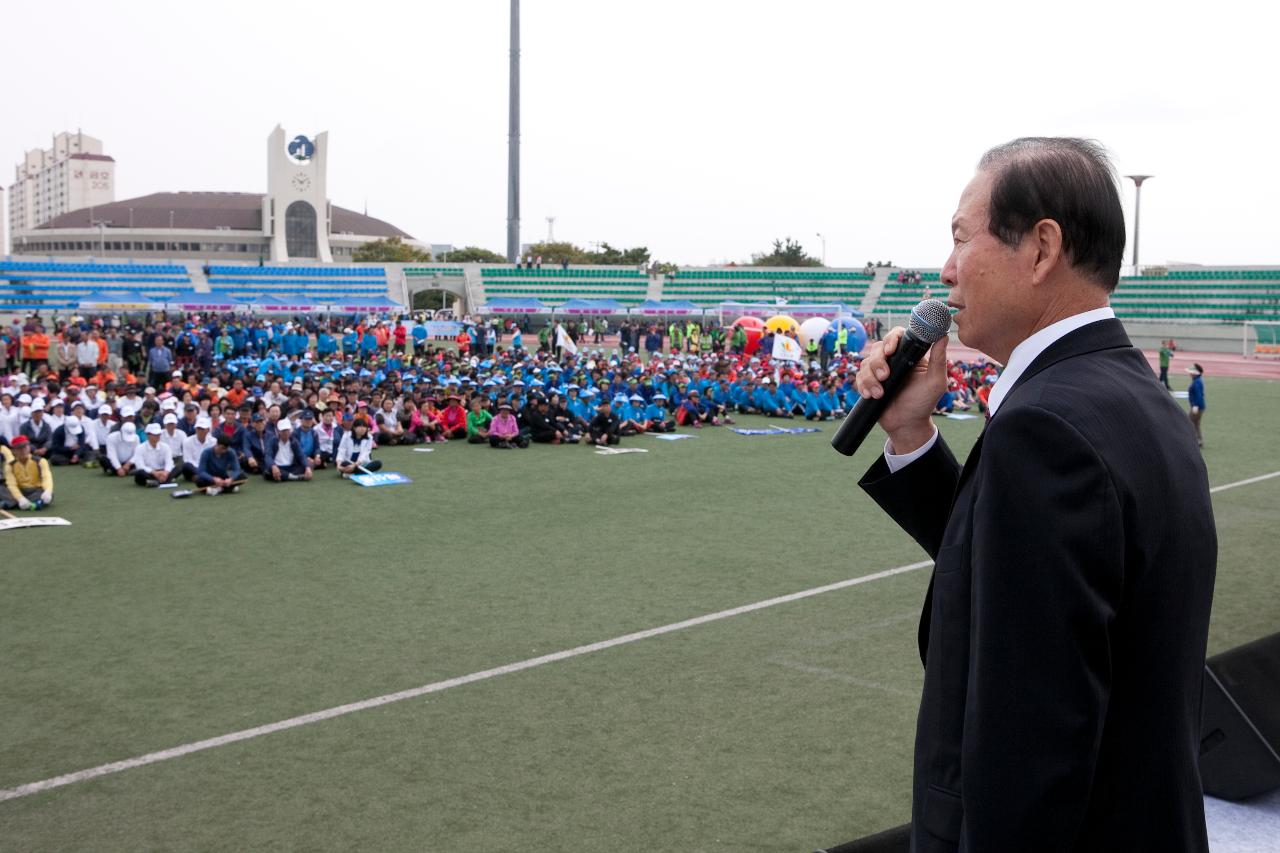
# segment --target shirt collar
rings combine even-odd
[[[1051,345],[1068,334],[1086,325],[1103,320],[1116,318],[1111,307],[1103,307],[1073,315],[1058,321],[1036,332],[1015,347],[1003,371],[992,388],[988,401],[989,416],[993,416],[1009,392],[1032,362]]]

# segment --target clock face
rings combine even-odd
[[[292,181],[293,186],[299,191],[304,191],[308,189],[312,183],[309,175],[303,172],[298,172],[293,176]]]

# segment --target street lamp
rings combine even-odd
[[[1132,262],[1135,275],[1139,274],[1139,235],[1141,190],[1143,182],[1153,177],[1153,175],[1146,175],[1138,174],[1124,176],[1135,183],[1135,212],[1133,232],[1133,258]]]
[[[822,243],[822,264],[825,268],[826,264],[826,239],[824,235],[820,233],[815,234],[821,239]]]
[[[98,227],[100,234],[100,255],[105,255],[105,226],[112,224],[112,220],[106,220],[100,219],[96,220],[90,219],[90,225],[91,227],[95,225]]]

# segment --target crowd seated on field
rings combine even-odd
[[[54,341],[91,341],[102,356],[88,377],[78,364],[25,359],[0,377],[0,442],[6,457],[5,501],[22,508],[52,502],[52,466],[82,465],[145,487],[182,483],[210,494],[232,493],[251,478],[272,483],[310,482],[323,470],[344,477],[379,470],[376,448],[455,441],[507,450],[538,444],[610,446],[634,435],[732,424],[737,413],[824,421],[843,416],[858,399],[853,380],[859,358],[824,339],[820,359],[775,360],[768,335],[760,349],[748,355],[740,330],[690,323],[623,327],[625,348],[590,348],[591,325],[557,324],[541,331],[534,352],[523,348],[523,330],[486,323],[468,329],[468,347],[418,339],[399,321],[369,321],[340,328],[307,319],[282,323],[240,322],[226,317],[193,315],[176,324],[160,320],[138,328],[78,319],[55,327]],[[953,365],[952,386],[938,408],[983,408],[994,367]],[[140,362],[122,348],[115,362],[109,343],[103,357],[97,341],[151,341]]]

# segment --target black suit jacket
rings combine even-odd
[[[861,486],[936,560],[919,631],[925,678],[915,740],[912,850],[981,853],[1207,851],[1198,758],[1201,682],[1216,562],[1216,536],[1205,467],[1188,422],[1115,320],[1103,320],[1071,332],[1042,352],[1014,385],[961,467],[941,439],[921,458],[892,475],[882,457],[864,477]]]

